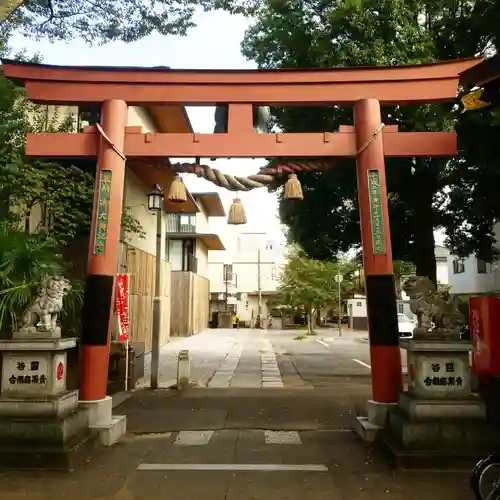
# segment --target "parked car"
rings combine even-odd
[[[399,333],[400,337],[411,337],[416,325],[414,321],[404,314],[398,312],[398,325]]]

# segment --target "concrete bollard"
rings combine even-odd
[[[181,350],[178,355],[177,380],[177,390],[183,390],[189,388],[190,378],[190,365],[189,350]]]

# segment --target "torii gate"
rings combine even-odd
[[[106,397],[110,335],[118,251],[126,158],[153,162],[157,159],[171,157],[239,158],[244,157],[314,158],[325,157],[357,158],[358,192],[367,296],[373,399],[376,403],[396,403],[402,386],[402,376],[388,211],[384,157],[450,157],[457,154],[455,132],[398,132],[395,126],[382,127],[380,106],[415,105],[455,101],[460,73],[480,62],[478,58],[426,65],[302,70],[174,70],[162,68],[62,67],[3,60],[3,71],[8,78],[25,86],[28,99],[45,104],[101,106],[102,116],[100,133],[94,128],[86,133],[60,134],[28,134],[27,155],[38,157],[94,157],[98,160],[84,311],[92,311],[82,318],[81,360],[82,370],[80,397],[81,401],[99,401]],[[128,105],[172,104],[198,106],[228,105],[228,132],[221,134],[175,133],[141,133],[133,127],[126,128]],[[258,134],[253,131],[253,106],[333,105],[354,106],[354,127],[343,127],[339,132]],[[97,222],[99,182],[104,175],[111,182],[105,250],[101,253],[93,249]]]

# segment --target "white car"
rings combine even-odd
[[[398,323],[399,335],[402,337],[411,337],[416,326],[414,321],[404,314],[398,312]]]

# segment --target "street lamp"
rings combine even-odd
[[[157,220],[156,241],[155,276],[155,295],[153,303],[152,349],[151,366],[151,377],[150,384],[152,389],[158,388],[159,378],[160,337],[161,323],[161,268],[162,246],[162,207],[164,196],[160,187],[156,184],[154,190],[148,194],[148,209],[156,213]]]
[[[148,194],[148,208],[150,211],[161,212],[162,207],[161,204],[163,200],[164,196],[162,191],[158,185],[155,185],[153,191]]]

